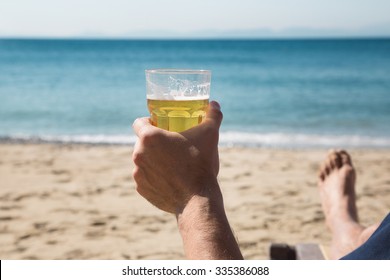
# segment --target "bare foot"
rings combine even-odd
[[[344,151],[330,151],[328,154],[319,171],[319,180],[318,184],[320,192],[322,206],[325,216],[327,225],[332,233],[331,258],[338,259],[342,257],[356,248],[361,244],[361,236],[365,228],[358,223],[358,215],[356,207],[355,188],[355,184],[356,174],[352,164],[351,159],[348,153]]]

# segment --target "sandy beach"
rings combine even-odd
[[[176,227],[176,220],[172,215],[164,213],[150,205],[136,192],[132,174],[132,146],[103,146],[36,144],[0,144],[0,259],[183,259],[182,241]],[[219,180],[224,195],[227,214],[245,259],[267,259],[270,242],[284,242],[292,244],[303,242],[316,242],[326,245],[330,244],[330,235],[325,226],[317,188],[317,170],[326,153],[326,149],[300,150],[222,147],[220,151],[221,165]],[[357,203],[361,221],[365,226],[380,220],[390,211],[390,150],[356,149],[350,151],[357,170]]]

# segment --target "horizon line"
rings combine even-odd
[[[157,40],[161,41],[165,40],[170,41],[178,40],[176,41],[205,40],[274,40],[348,40],[371,39],[390,39],[390,35],[352,35],[320,36],[322,35],[316,36],[257,36],[239,37],[235,36],[217,37],[208,36],[202,37],[191,37],[193,36],[185,37],[163,37],[153,36],[149,37],[113,36],[57,36],[4,36],[0,35],[0,40],[113,40],[111,41],[120,40],[134,40],[157,41]]]

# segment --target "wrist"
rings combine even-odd
[[[182,237],[186,256],[190,259],[242,259],[242,256],[226,216],[223,204],[223,199],[218,184],[209,189],[213,192],[207,192],[201,195],[194,195],[180,212],[176,213],[179,231]]]
[[[202,193],[197,194],[193,195],[181,209],[177,209],[176,214],[179,230],[184,230],[188,227],[194,224],[194,221],[200,220],[207,223],[207,221],[211,220],[216,218],[222,214],[225,216],[225,214],[222,195],[217,180],[206,187],[204,187]]]

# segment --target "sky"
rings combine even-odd
[[[149,37],[265,37],[275,37],[358,36],[390,36],[390,0],[190,0],[29,0],[0,0],[0,37],[112,37],[116,38]]]

